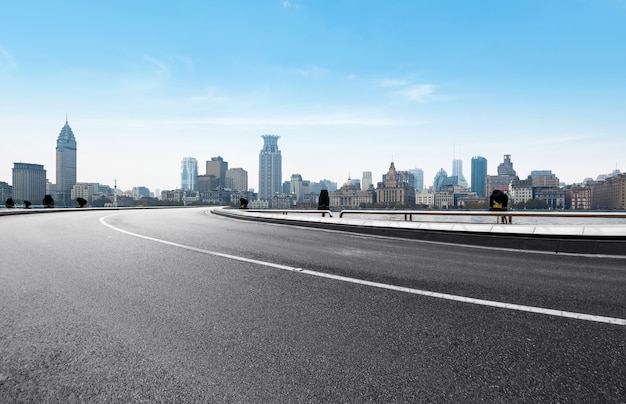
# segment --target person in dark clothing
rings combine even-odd
[[[499,210],[505,211],[507,210],[508,202],[508,195],[496,188],[491,194],[489,200],[490,210],[501,211]],[[512,217],[502,216],[501,215],[500,219],[502,223],[509,223],[512,221]]]
[[[508,195],[496,188],[492,193],[489,201],[491,210],[496,210],[507,209],[508,201]]]

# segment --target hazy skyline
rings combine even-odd
[[[363,171],[371,171],[374,184],[379,181],[393,159],[398,170],[423,168],[425,185],[430,185],[440,167],[452,174],[452,159],[462,159],[465,178],[470,178],[471,157],[479,155],[488,159],[488,174],[493,175],[507,153],[521,179],[534,170],[550,169],[564,182],[571,183],[626,167],[626,40],[626,2],[621,0],[483,1],[248,1],[235,2],[122,2],[5,2],[0,20],[0,132],[5,142],[0,151],[0,181],[12,182],[11,171],[14,162],[43,164],[52,183],[55,178],[55,144],[67,116],[77,141],[77,181],[112,185],[115,178],[121,190],[144,185],[152,190],[180,188],[180,164],[184,156],[197,158],[202,175],[205,161],[219,155],[233,168],[241,167],[248,171],[250,187],[258,190],[258,157],[264,133],[278,135],[283,161],[283,182],[296,172],[312,182],[326,178],[342,185],[347,177],[360,178]]]

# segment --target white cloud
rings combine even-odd
[[[410,83],[409,81],[396,79],[385,79],[381,80],[380,85],[382,87],[401,87],[409,85]]]
[[[0,68],[12,69],[18,66],[11,54],[4,47],[0,45]]]
[[[314,78],[319,78],[325,76],[329,73],[329,70],[319,67],[309,67],[311,68],[302,69],[298,69],[297,72],[300,76]]]
[[[435,86],[431,84],[415,84],[407,87],[399,91],[399,93],[411,101],[422,103],[429,101],[431,99],[435,89]]]
[[[285,0],[284,0],[282,4],[284,8],[292,8],[296,9],[300,8],[300,4],[298,3],[292,3],[291,1]]]

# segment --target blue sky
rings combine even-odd
[[[471,156],[480,155],[488,159],[488,174],[494,174],[504,155],[509,153],[520,178],[535,170],[551,169],[563,182],[571,183],[626,167],[626,0],[435,1],[299,0],[252,0],[248,1],[60,1],[2,2],[0,17],[0,133],[4,141],[0,151],[0,181],[10,182],[13,162],[44,163],[50,181],[55,182],[55,144],[67,114],[78,143],[78,180],[112,185],[115,178],[122,190],[138,186],[163,189],[180,187],[180,161],[187,156],[196,157],[204,174],[204,162],[217,155],[249,172],[249,186],[258,190],[258,156],[264,134],[280,135],[284,181],[295,172],[314,182],[326,178],[342,184],[348,176],[360,179],[362,171],[372,171],[376,183],[394,160],[397,169],[423,168],[427,185],[441,167],[451,175],[453,158],[461,158],[469,182]]]

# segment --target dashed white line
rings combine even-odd
[[[602,316],[552,309],[493,301],[462,296],[423,290],[375,282],[315,271],[237,256],[203,249],[135,233],[116,227],[106,222],[108,218],[118,214],[100,218],[100,223],[113,230],[135,237],[200,253],[258,265],[330,279],[334,280],[406,293],[478,305],[533,313],[567,318],[626,326],[626,319]]]

